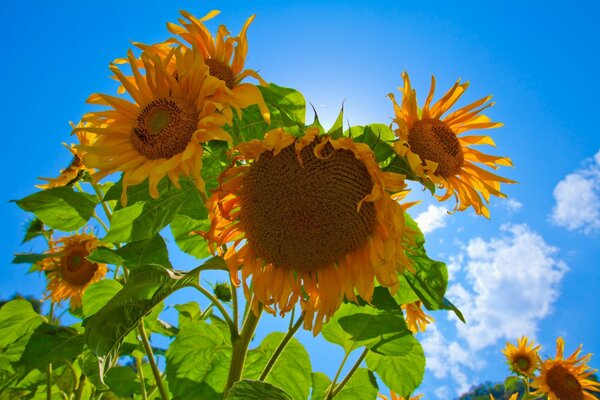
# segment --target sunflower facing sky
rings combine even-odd
[[[291,310],[299,300],[305,314],[304,327],[318,334],[322,325],[339,307],[345,297],[356,302],[356,294],[367,300],[372,298],[375,277],[382,286],[394,287],[398,285],[397,272],[413,269],[405,253],[404,208],[387,193],[399,193],[405,188],[404,176],[381,171],[370,148],[366,144],[355,143],[349,138],[332,139],[326,136],[318,136],[318,129],[309,129],[304,137],[298,139],[280,128],[266,133],[264,141],[255,140],[238,145],[234,150],[238,163],[225,171],[220,178],[221,184],[207,203],[212,227],[204,235],[212,246],[229,246],[224,255],[230,270],[232,282],[239,286],[238,270],[241,266],[245,296],[249,300],[254,296],[253,307],[260,301],[271,314],[279,309],[282,314]]]
[[[99,241],[94,235],[87,233],[82,233],[50,241],[50,249],[46,252],[54,255],[40,261],[39,265],[47,274],[47,290],[48,296],[54,302],[59,303],[65,300],[70,300],[70,305],[72,309],[80,307],[83,294],[88,286],[102,279],[107,271],[107,265],[91,262],[86,258],[92,251],[98,247]]]
[[[149,179],[150,194],[156,199],[159,195],[157,187],[159,181],[166,176],[178,187],[180,175],[193,177],[199,190],[204,192],[204,183],[201,176],[202,157],[203,151],[201,144],[213,140],[231,141],[230,135],[222,128],[231,119],[219,111],[227,106],[228,96],[220,80],[208,74],[208,68],[202,56],[194,50],[184,51],[175,46],[165,55],[143,52],[140,58],[145,66],[141,69],[130,50],[128,57],[134,80],[127,78],[116,65],[111,65],[111,70],[135,102],[104,94],[95,94],[89,97],[88,102],[110,107],[110,110],[87,113],[82,120],[91,126],[76,128],[75,132],[83,131],[98,134],[93,144],[80,146],[85,152],[84,165],[99,169],[93,177],[97,180],[116,172],[123,172],[123,188],[121,201],[124,205],[127,200],[127,187]],[[175,73],[167,68],[170,64],[175,66]]]
[[[462,95],[468,87],[468,83],[457,81],[449,91],[440,99],[435,104],[431,105],[435,89],[435,78],[432,77],[431,89],[420,113],[417,105],[416,92],[411,86],[408,74],[403,72],[404,85],[401,106],[397,103],[393,94],[388,95],[393,103],[395,114],[394,122],[397,126],[395,132],[399,140],[395,144],[396,151],[407,158],[415,174],[421,178],[431,181],[437,186],[446,190],[445,194],[437,197],[441,202],[453,196],[458,200],[454,210],[462,211],[472,206],[477,214],[489,217],[489,211],[482,200],[489,204],[490,195],[506,197],[500,190],[500,183],[516,183],[513,181],[496,175],[474,164],[479,163],[496,170],[501,166],[512,166],[510,158],[488,155],[470,147],[485,144],[495,146],[493,140],[488,136],[473,135],[469,136],[460,136],[465,132],[476,129],[486,129],[500,127],[502,123],[492,122],[487,116],[479,114],[494,103],[489,102],[491,96],[485,97],[453,112],[443,117]]]
[[[506,358],[510,369],[515,373],[527,376],[532,376],[534,372],[538,369],[540,362],[538,351],[540,347],[539,345],[534,347],[533,341],[529,342],[529,340],[525,335],[518,340],[518,345],[516,346],[511,343],[507,343],[506,346],[502,351]]]
[[[587,364],[591,358],[591,353],[580,357],[582,346],[580,345],[575,352],[565,359],[564,356],[564,341],[562,337],[558,337],[556,343],[556,355],[554,359],[549,359],[542,362],[540,375],[533,380],[532,384],[532,388],[536,388],[534,395],[540,396],[544,395],[548,396],[548,400],[594,400],[597,398],[590,391],[600,392],[600,383],[587,379],[598,370],[591,369]]]

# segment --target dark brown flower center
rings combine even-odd
[[[521,355],[516,358],[513,363],[520,372],[528,372],[528,371],[532,364],[531,360],[527,356]]]
[[[578,379],[566,368],[561,365],[554,365],[547,373],[547,384],[554,394],[561,400],[583,400],[584,396],[582,387]]]
[[[265,152],[250,168],[245,178],[241,194],[241,208],[240,219],[249,244],[257,256],[277,266],[298,271],[316,271],[334,263],[346,254],[363,246],[374,229],[376,220],[375,209],[373,202],[364,202],[358,212],[358,203],[372,191],[373,183],[365,165],[349,150],[335,150],[328,144],[324,151],[328,156],[322,160],[314,155],[314,144],[304,147],[298,156],[293,145],[286,147],[275,157],[272,152]]]
[[[83,286],[91,280],[98,268],[98,264],[92,262],[86,259],[89,254],[85,248],[85,244],[81,244],[75,249],[66,249],[67,253],[61,258],[61,273],[62,279],[71,284],[77,286]]]
[[[432,119],[418,120],[409,132],[408,139],[411,150],[423,159],[430,160],[439,164],[434,174],[446,178],[458,174],[463,166],[464,158],[461,145],[453,131],[443,121]]]
[[[215,59],[206,59],[204,60],[209,69],[209,74],[221,80],[223,80],[228,88],[231,89],[235,86],[235,76],[230,66],[222,62]]]
[[[167,97],[155,100],[144,107],[138,116],[132,135],[130,136],[132,145],[138,153],[151,160],[170,158],[184,151],[197,128],[198,122],[198,111],[193,103],[180,98]]]

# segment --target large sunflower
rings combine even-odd
[[[221,177],[221,185],[208,202],[211,229],[204,234],[212,246],[229,246],[224,256],[230,269],[232,282],[239,286],[238,267],[242,269],[242,280],[246,297],[250,301],[254,294],[253,306],[263,303],[269,312],[288,312],[299,300],[305,313],[304,327],[318,334],[322,325],[339,307],[344,297],[355,302],[357,294],[367,300],[371,300],[375,279],[387,288],[398,285],[397,272],[412,268],[405,252],[404,209],[387,192],[400,192],[405,187],[403,175],[381,172],[370,149],[366,144],[355,143],[349,138],[332,139],[326,136],[319,137],[317,129],[310,129],[300,140],[279,128],[266,133],[264,141],[255,140],[236,146],[238,164],[225,171]],[[252,286],[247,283],[252,275]]]
[[[511,343],[507,343],[505,349],[502,351],[506,358],[510,369],[515,373],[527,376],[532,376],[539,366],[540,362],[538,352],[540,345],[534,347],[533,341],[528,344],[528,339],[525,335],[518,340],[518,345],[516,346]]]
[[[62,143],[72,153],[73,158],[68,167],[60,171],[60,175],[55,178],[38,178],[48,182],[47,184],[35,185],[39,188],[44,189],[48,189],[56,187],[60,187],[74,184],[80,177],[84,171],[92,171],[83,164],[83,151],[78,148],[76,144],[67,145],[66,143]],[[95,135],[91,133],[83,131],[78,131],[76,134],[80,145],[87,145],[91,144]],[[72,128],[82,128],[89,124],[80,123],[76,126],[71,123]]]
[[[83,294],[88,286],[100,280],[107,273],[107,265],[93,262],[86,259],[93,250],[98,247],[99,241],[93,234],[83,233],[58,239],[50,242],[50,249],[46,252],[53,255],[39,262],[40,267],[47,272],[47,292],[52,301],[59,303],[69,298],[72,309],[80,307]]]
[[[587,364],[592,355],[588,354],[580,357],[582,348],[581,344],[573,354],[564,360],[564,341],[562,337],[559,337],[556,342],[556,358],[542,361],[540,375],[534,379],[531,386],[537,390],[531,394],[539,396],[546,395],[549,400],[594,400],[597,398],[588,391],[600,391],[600,383],[587,379],[597,371],[590,369]]]
[[[441,99],[431,106],[435,88],[435,80],[433,76],[430,92],[420,114],[417,106],[416,93],[411,87],[408,74],[403,72],[404,84],[401,106],[397,104],[393,94],[389,95],[394,105],[395,115],[394,121],[398,126],[395,131],[400,140],[395,143],[395,149],[401,156],[406,156],[415,174],[421,178],[429,180],[446,191],[444,195],[438,197],[439,201],[448,200],[453,194],[457,201],[455,210],[464,210],[471,206],[479,214],[489,218],[489,211],[482,201],[489,203],[490,196],[507,197],[500,190],[500,183],[516,183],[513,181],[496,175],[476,165],[477,162],[497,170],[501,166],[512,166],[510,158],[488,155],[470,147],[483,144],[495,145],[490,136],[459,136],[465,132],[475,129],[484,129],[500,127],[502,123],[492,122],[487,116],[479,114],[494,103],[489,102],[491,96],[485,97],[447,115],[442,117],[455,103],[468,87],[468,83],[457,82]]]
[[[123,172],[123,188],[121,200],[125,205],[127,187],[149,179],[150,194],[156,199],[158,195],[157,183],[167,175],[175,186],[179,186],[179,175],[192,176],[199,190],[204,191],[204,183],[201,176],[202,156],[203,152],[201,144],[212,140],[231,140],[229,134],[222,128],[231,119],[219,112],[229,100],[221,82],[208,74],[208,67],[194,50],[184,51],[175,46],[165,56],[154,53],[142,53],[144,76],[132,52],[128,54],[129,64],[133,73],[133,82],[116,66],[111,64],[111,69],[135,102],[104,94],[94,94],[88,99],[89,103],[110,106],[109,110],[90,113],[83,117],[83,121],[91,123],[91,127],[76,128],[75,131],[86,131],[99,135],[92,145],[80,147],[86,152],[84,159],[85,165],[99,169],[94,176],[96,180],[119,171]],[[177,75],[166,68],[170,64],[175,65]]]

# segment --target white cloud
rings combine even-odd
[[[426,211],[419,214],[415,219],[423,233],[430,233],[439,228],[442,228],[446,226],[446,219],[448,215],[448,209],[442,206],[429,205]]]
[[[518,211],[522,208],[523,204],[517,200],[513,198],[509,198],[506,202],[502,202],[508,210],[514,212]]]
[[[566,228],[573,231],[581,231],[587,234],[600,230],[600,151],[591,159],[586,161],[586,165],[582,168],[566,176],[563,180],[558,183],[553,192],[556,203],[551,215],[551,221],[555,224]]]
[[[427,366],[437,378],[451,377],[457,394],[467,390],[472,383],[469,378],[469,373],[482,367],[484,362],[479,358],[480,351],[491,346],[499,347],[506,341],[513,341],[524,334],[535,339],[539,321],[551,313],[552,306],[559,294],[559,284],[568,267],[556,257],[558,249],[547,244],[542,237],[524,225],[503,225],[501,236],[487,240],[479,237],[470,240],[463,253],[451,258],[452,281],[460,277],[464,283],[455,283],[449,287],[447,296],[463,313],[468,323],[464,324],[451,314],[448,318],[455,322],[457,336],[446,340],[435,327],[426,333],[423,342],[427,359]]]

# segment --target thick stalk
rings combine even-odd
[[[362,362],[366,356],[369,350],[366,347],[346,376],[335,388],[332,392],[331,397],[327,398],[328,399],[332,398],[338,394],[347,383],[359,367]]]
[[[95,192],[101,201],[101,204],[108,220],[110,224],[110,222],[112,217],[112,213],[104,200],[104,195],[100,189],[97,185],[92,183],[93,184],[91,184]]]
[[[343,359],[329,388],[325,397],[326,400],[330,400],[332,397],[334,388],[344,366],[350,354],[350,353],[346,352]]]
[[[138,328],[142,341],[144,347],[153,373],[156,384],[159,390],[160,394],[162,400],[169,400],[169,397],[164,387],[162,380],[161,374],[156,363],[152,349],[149,342],[148,337],[145,331],[143,319],[138,326]]]
[[[291,326],[287,333],[283,338],[268,361],[259,378],[259,381],[264,381],[267,377],[270,371],[277,360],[289,342],[300,327],[304,320],[304,314],[301,314],[297,321]]]
[[[228,378],[224,393],[226,395],[235,382],[240,381],[242,374],[245,360],[248,347],[258,324],[262,310],[262,306],[259,310],[259,314],[255,315],[251,309],[247,314],[240,335],[232,336],[232,356]]]
[[[52,396],[52,363],[48,364],[46,374],[47,372],[47,378],[46,385],[47,383],[46,394],[47,400],[51,400]],[[54,312],[54,302],[50,301],[50,308],[48,318],[48,323],[53,326]]]
[[[230,283],[230,287],[232,299],[233,319],[233,321],[236,327],[238,326],[239,322],[238,308],[239,308],[237,295],[238,295],[236,286]]]

